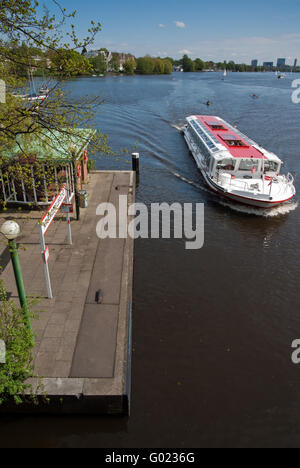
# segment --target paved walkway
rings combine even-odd
[[[73,246],[67,245],[67,226],[65,220],[55,220],[46,235],[46,242],[50,250],[49,266],[54,299],[46,299],[46,290],[37,223],[41,213],[36,212],[5,213],[0,215],[0,223],[6,219],[15,218],[21,226],[22,236],[18,239],[21,245],[20,260],[27,295],[40,297],[37,308],[41,311],[38,319],[34,320],[33,327],[36,334],[36,341],[34,350],[36,375],[44,378],[45,389],[48,394],[59,397],[63,395],[77,398],[82,402],[85,397],[98,398],[99,410],[106,411],[107,405],[101,401],[101,397],[112,396],[118,399],[109,402],[110,412],[119,412],[124,405],[124,395],[128,395],[128,382],[130,359],[130,307],[132,298],[133,244],[131,239],[111,239],[99,240],[96,234],[96,226],[101,217],[95,216],[98,203],[111,202],[118,208],[118,195],[128,195],[128,203],[134,203],[133,172],[93,172],[90,177],[87,189],[89,194],[88,208],[81,210],[81,221],[72,220]],[[9,295],[17,300],[17,293],[8,251],[4,243],[0,243],[0,263],[4,269],[2,275]],[[70,404],[68,411],[84,411],[85,404]],[[99,305],[95,299],[98,289],[102,294],[102,301]]]

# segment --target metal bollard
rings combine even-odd
[[[139,153],[132,153],[132,170],[138,174],[139,174],[140,168]]]

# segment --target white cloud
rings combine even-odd
[[[165,28],[166,26],[167,25],[160,23],[162,24],[158,24],[158,27],[161,28]]]
[[[182,55],[188,55],[192,53],[191,51],[187,49],[182,49],[184,50],[179,50],[178,53]]]
[[[181,28],[185,28],[186,26],[187,25],[183,22],[179,21],[174,21],[174,25],[175,23],[176,27]]]

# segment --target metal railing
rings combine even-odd
[[[270,186],[270,193],[272,190],[273,183],[280,184],[280,187],[277,194],[286,193],[293,184],[294,182],[294,177],[289,173],[286,175],[275,176],[269,180],[273,182]],[[226,186],[246,191],[252,192],[255,190],[261,191],[261,194],[265,194],[265,190],[261,190],[261,188],[257,188],[253,182],[255,182],[255,179],[251,179],[251,183],[247,181],[241,180],[237,180],[232,177]],[[217,171],[217,183],[224,187],[225,189],[225,184],[223,186],[222,181],[222,177],[221,179],[221,175],[228,172],[223,172]],[[266,182],[268,181],[263,181]],[[264,183],[263,186],[264,188]]]

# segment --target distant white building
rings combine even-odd
[[[122,53],[106,51],[100,50],[99,53],[101,53],[105,55],[106,62],[107,66],[107,71],[110,72],[118,71],[122,72],[124,70],[124,66],[125,62],[131,60],[135,60],[135,57],[131,54]]]
[[[99,51],[97,50],[90,50],[92,51],[88,51],[85,56],[87,57],[85,58],[94,58],[98,56],[99,55]]]
[[[32,65],[32,69],[36,70],[37,69],[44,63],[45,64],[47,69],[50,69],[51,67],[52,61],[48,58],[45,59],[45,57],[39,56],[33,56],[31,58],[34,63]]]
[[[173,66],[172,68],[173,72],[183,72],[183,70],[182,66]]]
[[[99,55],[103,55],[105,59],[108,73],[109,72],[120,71],[121,73],[124,69],[124,65],[126,61],[130,60],[134,60],[136,58],[131,54],[121,53],[115,52],[111,52],[105,49],[101,49],[99,50],[93,50],[89,51],[86,55],[87,58],[93,58],[99,56]]]

